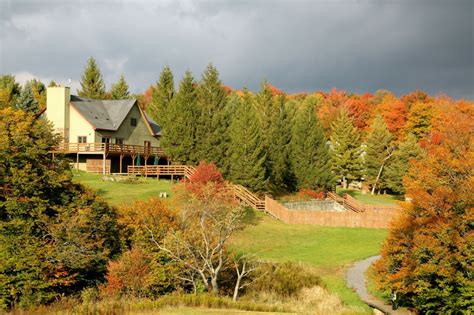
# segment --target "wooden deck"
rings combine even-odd
[[[159,147],[150,147],[139,145],[120,144],[104,143],[62,143],[54,148],[53,152],[58,153],[69,153],[92,154],[122,155],[139,156],[137,155],[146,156],[165,156],[164,151]]]

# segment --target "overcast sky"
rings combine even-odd
[[[0,0],[0,73],[12,73],[21,81],[34,77],[46,82],[54,80],[65,85],[70,77],[74,93],[88,57],[93,55],[99,64],[108,88],[123,72],[133,92],[142,92],[159,78],[159,73],[164,65],[170,65],[178,81],[187,68],[199,79],[206,65],[211,62],[217,67],[225,84],[237,89],[246,86],[253,90],[258,89],[263,78],[287,92],[329,90],[334,87],[352,92],[373,92],[379,89],[387,89],[401,94],[420,88],[432,94],[444,93],[453,97],[474,99],[474,0],[459,0],[339,1],[175,1],[66,1]]]

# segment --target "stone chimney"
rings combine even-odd
[[[52,122],[54,126],[55,132],[59,133],[64,142],[67,143],[69,142],[69,138],[70,114],[69,115],[70,107],[70,87],[65,87],[60,86],[58,87],[47,87],[47,101],[46,116],[48,120]]]

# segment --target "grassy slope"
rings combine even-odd
[[[333,292],[337,293],[346,304],[368,308],[360,300],[353,291],[346,287],[344,278],[346,266],[354,261],[365,258],[378,253],[382,241],[387,231],[380,229],[346,228],[336,228],[305,225],[289,225],[252,211],[249,219],[250,225],[232,239],[232,246],[239,250],[256,253],[262,258],[275,261],[295,261],[308,264],[319,269],[323,279],[329,289]],[[104,198],[114,205],[139,199],[145,199],[158,196],[160,192],[165,191],[170,195],[172,185],[170,181],[151,179],[143,179],[136,183],[105,182],[101,180],[102,175],[82,173],[75,173],[74,180],[82,183],[97,190]]]
[[[102,175],[82,172],[74,172],[74,181],[84,184],[96,190],[102,197],[113,205],[118,205],[122,203],[140,199],[145,200],[154,197],[159,197],[159,192],[167,192],[169,196],[173,195],[171,190],[172,184],[170,180],[158,180],[155,178],[140,178],[135,182],[117,182],[101,181]]]
[[[325,283],[331,291],[337,293],[346,304],[355,306],[366,307],[352,290],[345,286],[345,270],[350,263],[379,253],[380,246],[386,234],[386,230],[380,229],[348,228],[337,228],[306,225],[289,225],[272,219],[261,214],[257,214],[253,224],[249,226],[232,239],[232,244],[234,248],[247,252],[255,253],[262,258],[275,261],[295,261],[308,264],[319,269]]]
[[[396,195],[388,195],[390,194],[382,195],[371,195],[370,193],[362,194],[360,190],[355,190],[337,188],[337,194],[342,194],[346,193],[358,200],[362,202],[367,204],[380,205],[396,205],[398,201],[401,201],[402,196]]]

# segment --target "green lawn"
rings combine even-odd
[[[317,268],[329,290],[336,293],[346,304],[359,307],[368,308],[351,289],[347,288],[345,282],[345,271],[352,262],[378,254],[382,242],[386,235],[386,230],[382,229],[348,228],[339,228],[308,225],[289,225],[273,219],[259,213],[255,217],[250,225],[232,239],[232,247],[245,252],[254,253],[261,258],[277,262],[292,261],[304,263]]]
[[[140,199],[145,200],[154,197],[159,197],[159,192],[166,192],[170,197],[172,194],[172,182],[169,180],[158,180],[155,178],[138,178],[137,181],[131,182],[119,182],[103,181],[102,176],[104,175],[81,172],[73,172],[73,181],[81,183],[96,190],[98,194],[113,205],[118,205],[122,203]]]
[[[324,282],[329,290],[337,294],[348,305],[364,308],[369,312],[370,310],[345,283],[345,271],[352,262],[378,254],[382,242],[386,235],[386,229],[342,228],[326,227],[308,225],[289,225],[273,219],[261,213],[250,211],[248,218],[248,226],[231,239],[231,246],[240,251],[257,254],[261,258],[277,262],[292,261],[300,262],[318,269]],[[126,183],[102,181],[102,175],[75,172],[73,179],[97,190],[99,194],[114,205],[139,199],[147,199],[151,197],[157,197],[162,190],[171,195],[172,182],[168,181],[152,179],[141,179],[135,183]],[[396,201],[386,196],[370,196],[372,202],[379,202],[392,204]],[[188,311],[200,313],[200,309],[191,309]],[[360,194],[355,197],[366,197]]]
[[[396,205],[398,201],[402,201],[404,196],[387,194],[383,195],[371,195],[370,192],[366,194],[362,194],[361,190],[354,190],[338,188],[337,193],[341,195],[346,193],[365,204],[380,205]]]

